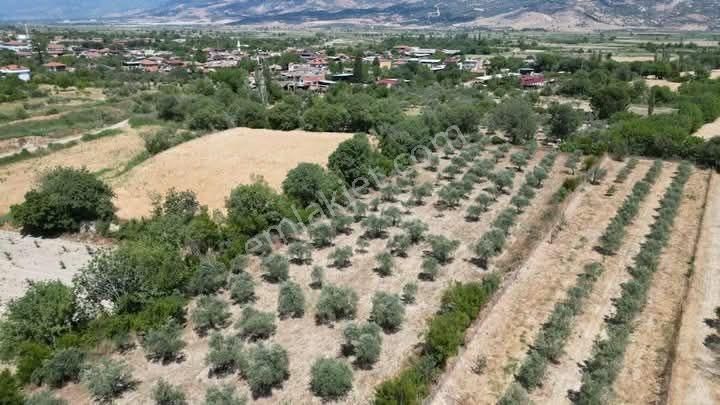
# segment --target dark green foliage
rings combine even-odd
[[[218,298],[210,296],[199,296],[196,307],[191,316],[191,320],[195,329],[198,334],[203,335],[209,330],[222,328],[226,325],[230,315],[228,308],[228,304],[224,301]]]
[[[278,254],[272,254],[262,259],[262,266],[265,272],[263,275],[266,280],[273,283],[281,282],[287,280],[289,276],[289,263],[286,257]]]
[[[342,178],[348,186],[352,186],[354,181],[363,178],[367,178],[371,165],[374,152],[366,135],[358,134],[351,139],[342,142],[330,156],[328,162],[328,167]]]
[[[603,86],[593,93],[591,100],[591,105],[599,119],[608,119],[614,114],[626,110],[631,101],[627,85],[612,84],[608,86]]]
[[[19,344],[15,349],[14,354],[16,358],[15,363],[17,368],[16,371],[16,376],[19,381],[24,384],[31,382],[36,373],[41,369],[44,362],[47,359],[51,356],[51,348],[42,344],[27,341]]]
[[[271,395],[272,388],[280,386],[283,382],[289,378],[289,361],[287,353],[281,346],[274,344],[269,346],[259,345],[249,350],[247,367],[243,372],[250,387],[252,393],[255,397]]]
[[[286,177],[282,184],[283,192],[288,196],[298,201],[304,207],[312,203],[320,203],[324,200],[331,201],[333,196],[340,193],[342,189],[342,181],[333,173],[327,172],[322,166],[312,163],[301,163],[297,166],[288,172]]]
[[[384,277],[389,276],[392,274],[394,266],[394,260],[392,255],[388,252],[380,252],[376,257],[377,265],[375,270],[380,276]]]
[[[240,338],[235,336],[230,336],[224,337],[221,333],[215,332],[211,337],[209,343],[209,350],[205,360],[206,364],[210,367],[210,373],[214,375],[221,375],[230,374],[246,368],[246,359],[243,350],[243,344]]]
[[[229,384],[227,385],[209,387],[206,392],[205,399],[205,405],[246,405],[247,401],[246,397],[237,395],[235,387]]]
[[[187,403],[184,393],[178,388],[168,383],[164,379],[160,379],[153,389],[152,393],[152,397],[156,405],[186,405]]]
[[[246,304],[255,301],[255,283],[251,275],[245,272],[242,272],[230,277],[229,288],[230,296],[235,303],[240,304]]]
[[[381,327],[385,332],[395,332],[399,329],[404,319],[405,309],[401,299],[398,295],[379,292],[374,295],[372,302],[372,309],[370,315],[370,320]]]
[[[448,263],[452,260],[454,253],[460,245],[460,242],[456,240],[451,240],[442,235],[434,235],[427,237],[431,247],[431,254],[439,263],[443,265]]]
[[[537,130],[537,118],[530,104],[525,100],[518,98],[511,98],[505,100],[494,109],[490,117],[490,125],[493,129],[497,129],[501,130],[507,134],[513,143],[518,144],[522,143],[534,137]]]
[[[278,313],[281,318],[289,317],[298,318],[303,316],[305,311],[305,297],[302,289],[298,284],[291,281],[288,281],[280,288],[278,300]]]
[[[82,223],[89,221],[110,221],[114,216],[114,208],[112,202],[114,194],[111,188],[86,169],[78,169],[58,167],[45,174],[40,182],[39,187],[26,193],[25,200],[22,204],[11,206],[10,213],[13,220],[25,232],[36,235],[53,235],[68,231],[73,232],[79,230]]]
[[[325,400],[339,399],[345,396],[352,388],[353,373],[349,366],[345,363],[339,360],[327,358],[320,358],[314,363],[311,369],[311,376],[310,387],[312,392],[317,396]]]
[[[289,204],[283,196],[279,195],[266,183],[259,181],[252,184],[239,186],[233,189],[226,203],[228,213],[227,222],[237,233],[248,235],[256,235],[277,224],[284,218],[293,218]]]
[[[199,295],[206,295],[215,293],[220,289],[225,287],[227,283],[228,271],[224,263],[213,257],[210,256],[202,258],[195,272],[189,282],[188,289],[192,294]]]
[[[247,307],[243,309],[241,317],[235,325],[235,328],[238,329],[238,335],[251,341],[266,339],[273,335],[276,331],[275,316],[273,313],[260,311],[251,307]]]
[[[345,288],[327,285],[322,288],[321,293],[316,306],[316,319],[318,323],[332,323],[338,320],[347,319],[352,319],[355,317],[358,298],[357,294],[352,289]]]
[[[554,138],[560,140],[564,140],[574,133],[580,126],[583,120],[583,112],[576,110],[569,104],[562,104],[554,103],[549,106],[548,111],[550,118],[548,123],[550,128],[549,135]]]
[[[130,370],[126,363],[105,358],[101,360],[97,363],[83,372],[82,379],[93,398],[99,402],[104,403],[110,402],[124,392],[133,387],[134,383]]]
[[[72,330],[75,325],[75,315],[77,311],[77,306],[72,289],[66,286],[59,281],[49,281],[45,282],[31,282],[29,288],[22,297],[10,300],[7,304],[4,318],[0,323],[0,341],[3,358],[11,358],[17,354],[18,346],[22,341],[29,341],[47,344],[53,344],[59,336]]]
[[[78,382],[85,358],[85,353],[79,349],[70,347],[72,348],[63,349],[56,351],[51,357],[44,361],[42,367],[38,369],[33,373],[32,378],[35,383],[39,385],[44,383],[54,388],[59,388],[68,382]]]
[[[162,327],[148,331],[142,340],[142,346],[148,359],[165,362],[169,362],[177,359],[185,345],[181,338],[182,328],[173,321],[169,321]]]
[[[24,405],[24,396],[22,392],[22,387],[21,385],[9,370],[5,369],[0,373],[0,397],[3,405]]]
[[[355,355],[355,363],[358,367],[365,368],[371,367],[378,359],[380,355],[382,342],[381,327],[372,322],[361,325],[351,324],[346,327],[344,331],[345,342],[343,346],[343,351],[346,356]]]

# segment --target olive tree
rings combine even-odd
[[[378,361],[380,355],[382,342],[381,329],[377,324],[371,322],[361,325],[351,324],[346,327],[344,331],[345,341],[342,348],[345,356],[354,356],[356,365],[361,368],[368,368]]]
[[[191,321],[197,334],[204,335],[209,329],[218,329],[224,327],[230,317],[230,313],[228,310],[228,304],[224,301],[218,298],[210,296],[200,296],[197,301],[196,307],[191,315]]]
[[[247,357],[247,367],[243,372],[250,387],[252,394],[257,397],[269,395],[274,387],[278,386],[290,377],[289,368],[289,359],[286,350],[276,344],[266,346],[261,344],[249,350]]]
[[[288,255],[291,262],[301,265],[302,264],[311,263],[312,259],[311,248],[306,242],[299,241],[291,243],[288,247]]]
[[[235,303],[240,304],[246,304],[255,301],[255,283],[252,277],[249,273],[243,272],[230,277],[229,288],[230,296]]]
[[[317,222],[311,226],[308,231],[310,239],[312,240],[313,245],[317,248],[321,248],[326,247],[331,245],[333,240],[335,236],[335,232],[332,226],[329,224],[321,222]]]
[[[394,260],[392,255],[388,252],[380,252],[376,257],[377,265],[375,270],[379,275],[383,277],[391,275],[393,270],[394,264]]]
[[[382,328],[387,332],[393,332],[398,330],[404,319],[405,313],[405,308],[400,297],[395,294],[390,294],[383,292],[377,292],[372,299],[372,308],[370,314],[370,320]]]
[[[134,381],[130,369],[126,363],[108,358],[103,358],[97,363],[85,370],[82,374],[82,380],[93,398],[99,402],[106,403],[110,402],[125,391],[133,387]]]
[[[153,389],[152,393],[152,397],[156,405],[183,405],[187,404],[185,394],[179,389],[166,382],[164,379],[160,379]]]
[[[86,355],[83,351],[77,348],[72,347],[65,349],[61,349],[57,351],[49,358],[43,361],[42,367],[36,370],[32,376],[33,382],[39,385],[44,383],[54,388],[60,388],[67,382],[77,382],[81,374]]]
[[[165,363],[176,360],[180,355],[181,350],[185,347],[185,343],[181,337],[182,331],[181,327],[172,320],[167,322],[159,328],[153,329],[146,333],[142,340],[142,346],[148,359],[159,361]]]
[[[416,296],[418,288],[417,284],[413,283],[408,283],[403,286],[402,295],[402,300],[406,305],[415,303],[416,299]]]
[[[246,361],[245,355],[243,349],[243,342],[238,336],[224,336],[220,333],[215,332],[211,337],[209,343],[209,350],[204,362],[209,366],[211,375],[221,375],[231,374],[239,370],[244,370]]]
[[[424,236],[428,229],[428,225],[418,219],[412,219],[401,224],[401,228],[405,231],[405,234],[409,237],[411,244],[416,244],[423,240]]]
[[[289,317],[298,318],[303,316],[305,311],[305,297],[302,288],[298,284],[291,281],[288,281],[280,288],[278,300],[278,312],[281,318]]]
[[[288,260],[285,256],[277,254],[272,254],[262,259],[262,266],[265,271],[263,275],[266,280],[273,283],[281,282],[287,280],[289,276],[289,264]]]
[[[316,307],[316,319],[318,323],[332,323],[338,320],[354,318],[356,314],[358,298],[357,294],[352,289],[327,285],[322,288]]]
[[[235,387],[230,384],[219,386],[212,386],[207,389],[205,396],[205,405],[247,405],[247,398],[243,396],[239,396],[236,392]]]
[[[327,358],[321,358],[314,363],[311,369],[311,375],[310,388],[315,395],[325,400],[338,399],[346,395],[352,388],[353,373],[349,366],[345,363],[339,360]]]
[[[324,269],[320,266],[313,266],[313,268],[311,272],[311,281],[310,286],[313,288],[320,288],[323,286],[324,282]]]
[[[385,217],[374,215],[369,215],[362,221],[362,225],[366,228],[365,235],[366,237],[372,239],[382,238],[390,224],[389,220]]]
[[[419,277],[424,280],[433,281],[435,280],[439,272],[440,268],[440,264],[436,258],[432,256],[428,256],[423,259],[421,270]]]
[[[460,242],[456,240],[452,240],[442,235],[434,235],[427,238],[431,246],[431,255],[441,264],[446,264],[450,262],[454,253],[460,245]]]
[[[396,234],[387,242],[387,247],[393,255],[403,257],[407,257],[407,250],[412,244],[411,238],[405,234]]]
[[[275,316],[273,313],[260,311],[251,307],[245,307],[242,312],[241,318],[236,322],[235,327],[238,331],[238,335],[243,338],[247,339],[251,341],[266,339],[273,335],[276,331]]]
[[[330,253],[329,258],[332,262],[333,266],[339,269],[342,269],[350,266],[351,262],[350,260],[353,255],[353,251],[352,247],[348,246],[338,247],[334,251]]]

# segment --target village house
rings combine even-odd
[[[49,62],[43,65],[47,70],[49,72],[63,72],[67,70],[67,66],[65,64],[54,61]]]
[[[27,67],[19,65],[14,64],[0,67],[0,76],[8,77],[15,76],[19,79],[23,81],[29,81],[31,78],[31,70]]]

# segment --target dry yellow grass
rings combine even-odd
[[[93,172],[109,169],[117,169],[121,167],[136,154],[143,150],[144,146],[142,138],[132,129],[125,129],[126,133],[89,142],[83,142],[76,146],[55,152],[49,155],[16,163],[0,168],[0,214],[8,213],[10,205],[22,202],[25,193],[33,187],[41,174],[45,171],[57,166],[84,167]]]
[[[235,128],[188,142],[158,155],[135,168],[114,182],[113,187],[117,194],[118,216],[122,218],[138,217],[150,214],[153,195],[162,194],[172,188],[195,191],[201,203],[212,209],[224,207],[224,200],[236,185],[253,182],[253,176],[262,176],[272,187],[279,188],[288,171],[301,162],[308,162],[325,164],[329,155],[334,151],[339,143],[351,137],[351,134],[331,133],[313,133],[301,131],[288,132],[258,129]]]
[[[674,92],[677,92],[682,83],[672,82],[666,80],[658,79],[645,79],[646,85],[649,87],[658,86],[663,87],[667,87]]]
[[[705,139],[709,139],[716,136],[720,136],[720,118],[712,122],[704,125],[695,133],[692,135]]]

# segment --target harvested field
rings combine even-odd
[[[134,129],[126,128],[124,134],[109,137],[87,142],[83,142],[76,146],[54,152],[48,155],[19,162],[0,167],[0,187],[3,191],[0,195],[0,215],[8,212],[11,205],[22,202],[26,192],[32,189],[40,175],[46,170],[59,166],[84,167],[93,172],[104,170],[120,170],[126,162],[144,149],[144,144],[142,139]]]
[[[705,337],[711,333],[711,329],[702,320],[712,318],[715,310],[720,304],[720,273],[717,268],[720,260],[720,176],[713,172],[709,186],[708,199],[697,248],[695,254],[694,272],[690,278],[688,292],[682,307],[682,316],[668,388],[667,398],[663,398],[670,404],[690,404],[707,405],[720,403],[720,371],[716,357],[703,343]]]
[[[612,60],[619,62],[627,63],[636,62],[651,62],[655,60],[655,56],[651,55],[637,55],[633,56],[629,55],[613,55]]]
[[[46,280],[59,280],[69,284],[77,270],[89,261],[90,254],[86,246],[93,250],[97,247],[93,245],[59,239],[47,239],[27,237],[14,232],[0,230],[0,314],[4,311],[5,305],[9,299],[21,296],[27,288],[27,280],[37,281]]]
[[[649,231],[661,198],[672,179],[676,165],[666,164],[660,176],[643,202],[636,219],[629,225],[620,250],[613,256],[603,258],[598,253],[594,261],[601,262],[605,270],[597,282],[581,313],[575,320],[572,334],[565,346],[565,352],[556,363],[549,366],[543,381],[543,386],[532,393],[531,398],[539,403],[569,404],[568,391],[580,389],[581,371],[579,364],[590,357],[594,341],[598,335],[603,334],[605,329],[605,318],[614,312],[613,299],[619,297],[622,283],[630,279],[627,268],[633,264],[633,259],[640,250],[641,245]],[[640,164],[636,170],[637,174],[644,175],[644,169]],[[634,183],[628,179],[630,186]]]
[[[575,276],[581,272],[584,265],[597,260],[599,254],[592,250],[603,229],[621,203],[624,195],[628,193],[634,180],[643,176],[637,171],[650,164],[643,162],[623,185],[619,186],[615,197],[611,199],[604,196],[607,186],[597,186],[585,185],[576,198],[571,201],[564,214],[564,224],[551,243],[549,234],[543,237],[543,241],[513,278],[512,282],[485,319],[475,325],[466,339],[466,347],[441,382],[433,402],[439,404],[462,404],[495,403],[511,381],[516,364],[524,357],[528,347],[555,304],[575,281]],[[487,366],[482,375],[478,376],[472,372],[472,364],[479,355],[486,358]],[[606,164],[609,179],[619,170],[620,164],[610,161]]]
[[[416,304],[407,305],[405,319],[400,330],[394,333],[384,334],[380,360],[369,370],[355,368],[353,388],[342,403],[365,404],[371,400],[376,385],[397,373],[415,349],[427,327],[426,322],[438,309],[443,290],[455,281],[474,281],[482,279],[484,275],[472,261],[473,253],[470,244],[490,228],[490,220],[510,204],[511,194],[524,183],[524,177],[518,174],[507,194],[502,194],[496,203],[475,222],[465,221],[465,210],[472,202],[464,200],[460,207],[450,210],[440,210],[433,204],[437,197],[430,198],[424,205],[407,208],[411,211],[403,218],[419,218],[429,226],[428,233],[442,235],[458,240],[461,244],[451,263],[444,267],[436,281],[418,281],[418,273],[428,245],[415,245],[407,250],[407,258],[395,258],[396,266],[391,276],[381,277],[373,272],[376,254],[384,250],[387,240],[399,232],[394,227],[386,238],[372,240],[364,251],[356,251],[350,268],[339,270],[329,267],[326,271],[326,283],[351,288],[358,294],[359,300],[356,321],[362,322],[368,318],[374,293],[381,291],[399,294],[406,283],[415,282],[419,286]],[[338,321],[334,327],[315,324],[314,309],[320,292],[309,287],[311,265],[292,265],[290,272],[292,279],[303,287],[306,298],[306,314],[301,318],[280,320],[277,333],[268,340],[282,345],[288,352],[290,360],[290,378],[269,397],[256,399],[255,403],[265,404],[284,403],[319,404],[323,402],[308,390],[311,364],[321,356],[339,357],[344,328],[349,321]],[[186,356],[182,362],[163,365],[149,362],[139,348],[122,357],[132,365],[135,377],[142,382],[133,390],[120,399],[119,403],[148,403],[153,385],[161,378],[182,387],[190,403],[200,403],[206,387],[224,382],[233,382],[244,394],[248,389],[246,383],[235,376],[209,379],[204,357],[208,350],[208,337],[200,337],[187,325],[183,337],[188,344],[184,351]],[[276,312],[279,285],[262,281],[258,259],[253,259],[249,271],[257,281],[255,308],[266,311]],[[562,182],[562,158],[558,158],[550,176],[536,198],[540,201],[547,201]],[[347,246],[356,247],[363,231],[359,224],[352,224],[352,233],[340,235],[333,240],[335,247]],[[87,401],[87,394],[82,386],[71,385],[59,391],[61,396],[74,402]],[[326,248],[312,251],[313,264],[327,265],[330,261],[329,255],[335,248]],[[545,204],[527,208],[518,219],[518,223],[531,223]],[[421,170],[419,182],[432,181],[434,173]],[[532,168],[542,157],[544,152],[538,152],[527,165]],[[381,203],[380,211],[392,206],[400,207],[400,202]],[[238,319],[241,307],[232,305],[233,321]],[[509,166],[508,157],[498,162],[497,169]],[[481,184],[472,193],[470,200],[483,191]],[[449,180],[440,180],[435,183],[435,191]],[[409,196],[409,192],[397,196],[399,201],[405,201]],[[524,228],[519,226],[511,232],[521,234]],[[372,194],[363,198],[366,202],[378,195]],[[234,333],[230,326],[223,333]],[[441,169],[450,162],[442,160]]]
[[[130,218],[148,215],[151,210],[151,196],[163,193],[172,188],[195,191],[200,202],[211,209],[224,208],[224,200],[235,186],[252,182],[254,176],[262,176],[272,187],[279,188],[288,171],[301,162],[326,164],[328,157],[342,141],[350,138],[351,134],[327,133],[312,133],[301,131],[286,132],[259,129],[237,128],[200,138],[183,144],[155,156],[114,181],[113,187],[117,194],[118,215],[122,218]]]
[[[622,368],[614,386],[615,399],[618,403],[633,404],[661,403],[666,387],[665,375],[675,340],[682,302],[685,297],[691,271],[696,247],[695,243],[701,228],[701,222],[710,173],[696,169],[685,187],[685,196],[674,225],[674,231],[666,249],[661,258],[658,270],[655,274],[648,296],[648,301],[638,319],[637,325],[626,351]]]
[[[713,122],[704,125],[695,133],[692,135],[705,139],[709,139],[713,137],[720,136],[720,118]]]

